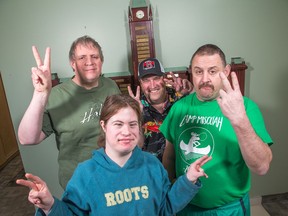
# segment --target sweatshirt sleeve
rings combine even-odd
[[[179,177],[176,182],[172,185],[171,189],[168,194],[170,201],[172,202],[174,215],[175,214],[183,209],[194,197],[202,186],[201,182],[199,180],[194,184],[188,180],[186,174]]]
[[[166,185],[170,185],[166,188],[166,196],[164,199],[160,208],[160,215],[166,216],[167,215],[174,215],[178,212],[182,210],[193,198],[197,193],[202,186],[201,182],[199,180],[194,184],[188,180],[186,174],[179,177],[176,182],[172,185],[171,184],[168,178],[164,178],[164,181],[166,181]]]
[[[73,216],[73,214],[69,209],[65,203],[54,197],[54,203],[49,213],[48,212],[48,216],[63,216],[61,215],[69,216]],[[46,216],[42,209],[37,209],[35,216]]]
[[[49,216],[58,216],[63,215],[68,216],[72,215],[83,216],[89,215],[91,212],[90,206],[86,198],[85,194],[87,181],[85,180],[89,179],[86,174],[81,171],[86,171],[86,169],[82,168],[78,168],[82,166],[80,163],[74,172],[74,173],[72,177],[68,183],[62,197],[62,200],[60,200],[55,197],[54,198],[54,203],[48,215]],[[40,209],[36,211],[36,216],[41,216],[46,214]]]

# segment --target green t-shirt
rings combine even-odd
[[[203,186],[199,192],[191,202],[193,204],[203,208],[212,208],[221,206],[240,198],[250,190],[250,172],[243,159],[240,150],[236,135],[228,119],[223,115],[219,106],[216,100],[207,102],[199,101],[195,93],[194,93],[176,102],[172,107],[168,115],[160,128],[166,139],[174,145],[176,160],[176,175],[177,177],[185,173],[190,164],[200,157],[206,155],[212,156],[212,160],[207,163],[203,167],[209,178],[201,178]],[[247,114],[252,126],[257,134],[265,143],[272,144],[272,141],[266,129],[261,112],[255,103],[244,96],[244,102]]]
[[[44,115],[42,131],[48,136],[55,132],[56,141],[59,152],[58,158],[59,168],[59,181],[62,187],[65,189],[67,182],[71,177],[78,163],[90,158],[92,155],[92,150],[97,149],[98,147],[97,143],[100,132],[99,118],[102,106],[107,96],[120,93],[120,90],[114,81],[108,78],[100,77],[98,87],[88,90],[75,84],[72,80],[67,81],[52,88],[52,89]]]

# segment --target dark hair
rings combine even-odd
[[[140,129],[142,125],[142,113],[139,104],[139,102],[134,99],[130,96],[125,94],[118,94],[116,95],[112,95],[107,97],[103,105],[100,116],[100,121],[104,121],[105,126],[107,122],[112,116],[113,116],[120,110],[127,107],[131,107],[135,112],[137,116],[139,127],[139,133],[141,133]],[[103,132],[98,141],[98,146],[100,147],[104,147],[105,145],[105,137]]]
[[[104,61],[104,57],[103,54],[102,49],[98,42],[97,42],[92,38],[86,35],[81,37],[80,37],[75,40],[71,45],[69,53],[69,60],[72,61],[74,59],[75,55],[75,50],[78,44],[85,46],[92,45],[93,47],[98,49],[100,56],[100,58],[102,62]]]
[[[193,55],[190,62],[190,67],[191,69],[192,62],[195,56],[198,55],[210,55],[219,54],[220,57],[225,68],[226,64],[226,58],[224,52],[217,46],[213,44],[207,44],[205,45],[204,45],[198,48],[196,51]]]

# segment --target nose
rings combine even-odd
[[[85,65],[93,65],[94,63],[92,57],[88,56],[86,60]]]
[[[128,125],[124,125],[122,128],[122,134],[126,136],[129,135],[130,135],[130,127]]]
[[[204,72],[202,78],[202,82],[205,83],[209,81],[210,80],[209,77],[209,73],[208,72]]]
[[[154,80],[152,78],[150,81],[150,87],[153,89],[156,85]]]

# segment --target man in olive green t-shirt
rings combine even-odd
[[[43,63],[35,46],[32,47],[37,66],[32,68],[32,80],[34,87],[33,97],[19,125],[18,134],[20,143],[24,145],[34,144],[38,144],[54,132],[57,145],[59,152],[58,160],[59,164],[59,181],[64,190],[78,163],[90,158],[92,155],[92,150],[98,148],[97,142],[100,132],[99,117],[102,106],[107,96],[121,93],[115,82],[108,78],[101,77],[104,57],[100,45],[92,38],[88,36],[84,36],[77,39],[72,43],[69,54],[70,64],[75,74],[69,81],[60,84],[52,88],[50,64],[50,48],[46,49],[45,59]]]

